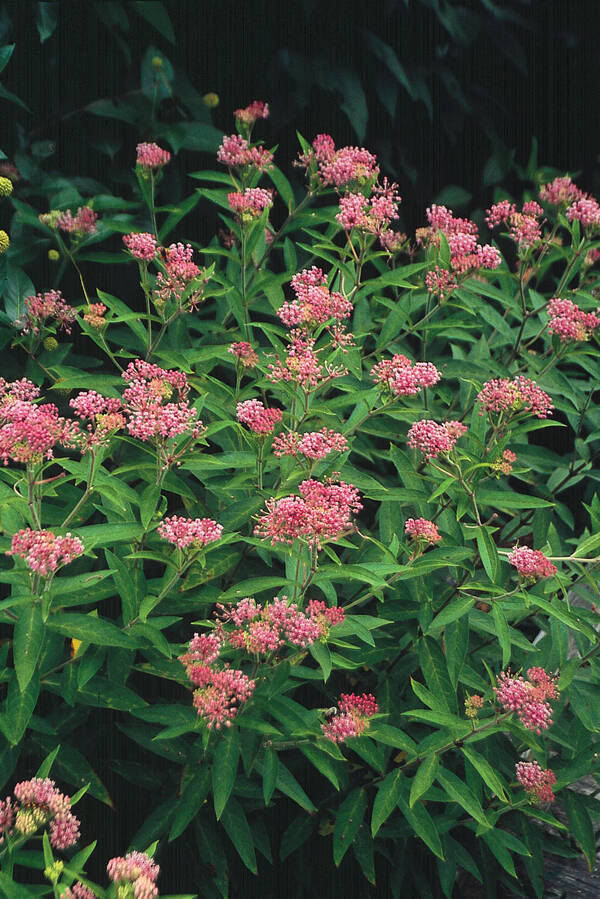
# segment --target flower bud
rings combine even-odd
[[[205,105],[210,109],[216,108],[219,104],[220,100],[218,94],[213,92],[209,92],[202,97],[203,101]]]
[[[55,860],[52,865],[48,866],[44,869],[44,875],[51,883],[55,884],[58,880],[64,868],[64,863],[60,860]]]
[[[60,256],[59,252],[55,249],[50,249],[48,252],[48,259],[53,262],[59,260]]]
[[[5,177],[0,177],[0,196],[8,197],[12,194],[13,190],[13,186],[12,182],[9,178]]]
[[[47,351],[52,352],[58,348],[59,344],[55,337],[49,336],[44,339],[43,344],[44,347]]]
[[[8,249],[10,245],[10,240],[8,234],[4,230],[0,230],[0,255],[3,255]]]
[[[154,56],[151,61],[153,69],[157,70],[158,71],[162,70],[163,66],[163,61],[161,57],[159,56]]]

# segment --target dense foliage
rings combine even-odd
[[[307,177],[300,194],[253,135],[270,109],[258,100],[235,113],[237,132],[221,140],[217,168],[191,173],[201,186],[176,206],[163,191],[172,154],[152,141],[139,142],[123,199],[107,193],[74,202],[40,172],[38,190],[20,191],[17,171],[5,164],[0,189],[15,214],[2,258],[4,359],[0,393],[0,515],[6,596],[0,604],[3,627],[0,775],[15,799],[0,806],[2,885],[44,874],[34,895],[103,896],[105,892],[82,873],[91,847],[70,858],[74,838],[104,840],[75,817],[60,785],[89,786],[86,798],[120,808],[103,783],[109,770],[151,810],[129,848],[167,858],[175,840],[185,847],[187,890],[209,897],[239,895],[243,866],[261,878],[261,893],[284,876],[297,895],[333,896],[339,866],[365,880],[360,895],[452,895],[460,872],[484,883],[487,895],[542,895],[544,855],[582,851],[592,866],[598,800],[571,787],[583,775],[596,775],[599,683],[597,617],[600,505],[595,490],[600,423],[593,396],[599,382],[597,297],[600,205],[565,176],[530,186],[522,202],[500,195],[487,213],[488,234],[443,206],[432,205],[413,239],[392,229],[401,198],[368,149],[337,146],[328,134],[304,141],[295,164]],[[155,896],[156,864],[140,854],[110,861],[111,896]],[[200,199],[215,204],[222,225],[207,246],[185,234],[185,216]],[[139,273],[137,291],[117,296],[100,288],[102,267],[120,264]],[[54,283],[34,286],[23,268],[42,249],[56,268]],[[64,298],[59,289],[64,271],[76,272],[80,291]],[[150,61],[156,91],[163,72],[161,57]],[[109,730],[108,759],[97,747]],[[326,855],[334,864],[306,864]],[[64,868],[51,853],[66,852]]]

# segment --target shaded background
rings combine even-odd
[[[38,209],[73,206],[98,193],[132,198],[134,145],[139,139],[155,139],[179,152],[165,172],[162,196],[173,204],[193,193],[196,185],[187,172],[212,167],[221,132],[233,131],[232,109],[261,98],[271,103],[271,117],[256,130],[269,147],[278,144],[277,163],[301,185],[288,163],[297,155],[296,128],[308,139],[321,132],[331,133],[337,144],[363,144],[378,154],[384,172],[398,182],[403,199],[401,227],[410,233],[425,221],[425,207],[435,200],[469,214],[488,207],[501,189],[519,197],[550,169],[575,174],[582,189],[599,192],[598,106],[600,5],[596,0],[504,0],[375,0],[361,4],[262,0],[205,2],[190,0],[42,3],[17,0],[0,4],[0,45],[15,42],[15,51],[2,76],[0,146],[22,173],[15,194]],[[92,801],[85,808],[85,838],[102,831],[104,838],[89,867],[91,875],[102,880],[103,859],[121,853],[158,798],[122,786],[135,769],[109,770],[105,761],[115,756],[116,727],[96,749],[95,763],[111,793],[120,795],[118,815]],[[180,841],[163,855],[162,890],[189,890],[191,877],[201,876],[196,858],[203,850]],[[267,881],[241,872],[237,895],[288,896],[285,868],[266,868]],[[312,855],[296,861],[333,879],[330,894],[357,895],[357,886],[332,870],[330,841],[323,838],[321,860]],[[199,204],[173,236],[208,242],[216,230],[214,212]],[[18,257],[39,290],[51,285],[52,273],[42,240]],[[135,292],[136,278],[131,266],[101,266],[102,287],[122,297]],[[159,96],[152,116],[150,60],[159,54],[170,89]],[[8,204],[2,204],[0,228],[17,229]],[[202,97],[216,92],[220,104],[210,111]],[[111,247],[119,250],[121,237],[115,234]],[[157,758],[156,767],[171,767]]]

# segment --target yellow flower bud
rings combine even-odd
[[[163,67],[163,61],[161,57],[159,56],[154,56],[152,59],[152,67],[156,70],[161,70]]]
[[[10,240],[8,234],[4,230],[0,230],[0,255],[4,254],[10,246]]]
[[[218,106],[220,101],[219,96],[213,92],[209,92],[203,96],[203,101],[206,106],[210,109],[214,108]]]
[[[58,348],[59,344],[55,337],[49,336],[44,339],[43,344],[44,348],[48,351],[53,352]]]
[[[0,196],[8,197],[12,194],[13,190],[13,186],[12,181],[8,178],[4,177],[0,177]]]
[[[55,249],[50,249],[48,252],[48,259],[51,261],[55,261],[59,260],[60,256],[59,252]]]
[[[57,882],[64,868],[64,863],[60,860],[55,860],[52,865],[48,866],[44,869],[44,875],[47,879],[53,883]]]

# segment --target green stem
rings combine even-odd
[[[83,506],[93,491],[93,480],[96,464],[96,455],[94,449],[92,449],[90,455],[90,466],[86,489],[72,510],[62,523],[61,527],[63,528],[68,526]]]

